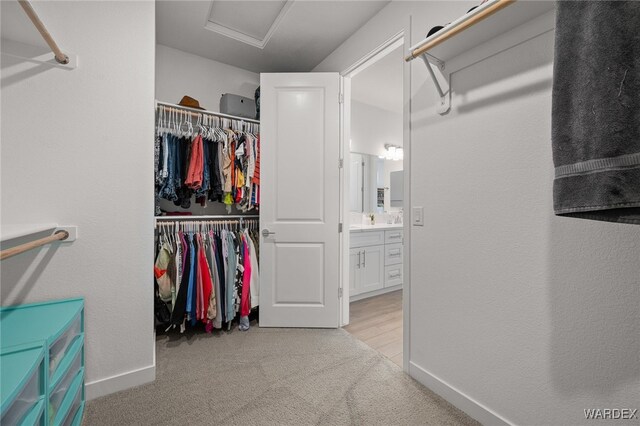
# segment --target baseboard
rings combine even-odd
[[[400,284],[395,286],[384,288],[373,291],[363,293],[350,297],[350,302],[354,302],[360,300],[376,296],[395,291],[400,290],[404,287]]]
[[[443,398],[450,403],[481,423],[486,426],[494,425],[505,426],[511,426],[513,424],[488,408],[462,392],[426,370],[412,362],[409,362],[409,372],[410,376]]]
[[[155,362],[154,365],[149,366],[139,369],[91,382],[85,384],[85,399],[90,400],[113,393],[151,382],[155,380]]]

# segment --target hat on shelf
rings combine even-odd
[[[205,108],[201,107],[198,101],[198,100],[195,99],[189,96],[184,95],[178,105],[182,106],[196,109],[205,110]]]
[[[444,28],[444,26],[433,26],[429,31],[427,35],[427,37],[429,37],[440,30]]]

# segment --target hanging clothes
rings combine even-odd
[[[259,276],[258,255],[252,235],[257,232],[257,220],[249,221],[250,225],[243,228],[225,223],[219,227],[215,222],[198,222],[185,225],[186,232],[179,230],[182,226],[181,221],[169,226],[158,226],[157,238],[156,261],[154,265],[155,282],[154,287],[171,312],[169,323],[170,328],[179,326],[183,332],[187,325],[192,327],[199,323],[203,323],[207,332],[222,328],[231,329],[231,322],[239,321],[239,330],[247,330],[249,326],[249,314],[258,307]]]
[[[194,130],[191,121],[169,124],[163,116],[159,115],[154,143],[154,156],[156,215],[162,215],[159,205],[160,199],[172,201],[175,205],[185,209],[190,208],[193,198],[204,206],[207,201],[224,203],[229,210],[234,204],[242,213],[259,209],[259,167],[260,155],[259,134],[230,128],[229,126],[242,127],[235,121],[227,119],[226,127],[196,125]],[[189,132],[182,132],[184,123],[189,124]]]

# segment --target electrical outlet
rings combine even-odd
[[[424,211],[423,207],[418,206],[414,206],[412,209],[412,225],[415,226],[424,226]]]

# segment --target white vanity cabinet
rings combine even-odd
[[[350,300],[357,300],[395,290],[400,289],[402,285],[402,258],[403,254],[402,237],[402,228],[396,226],[389,229],[377,227],[375,228],[351,230],[350,237],[350,265],[349,276]]]

